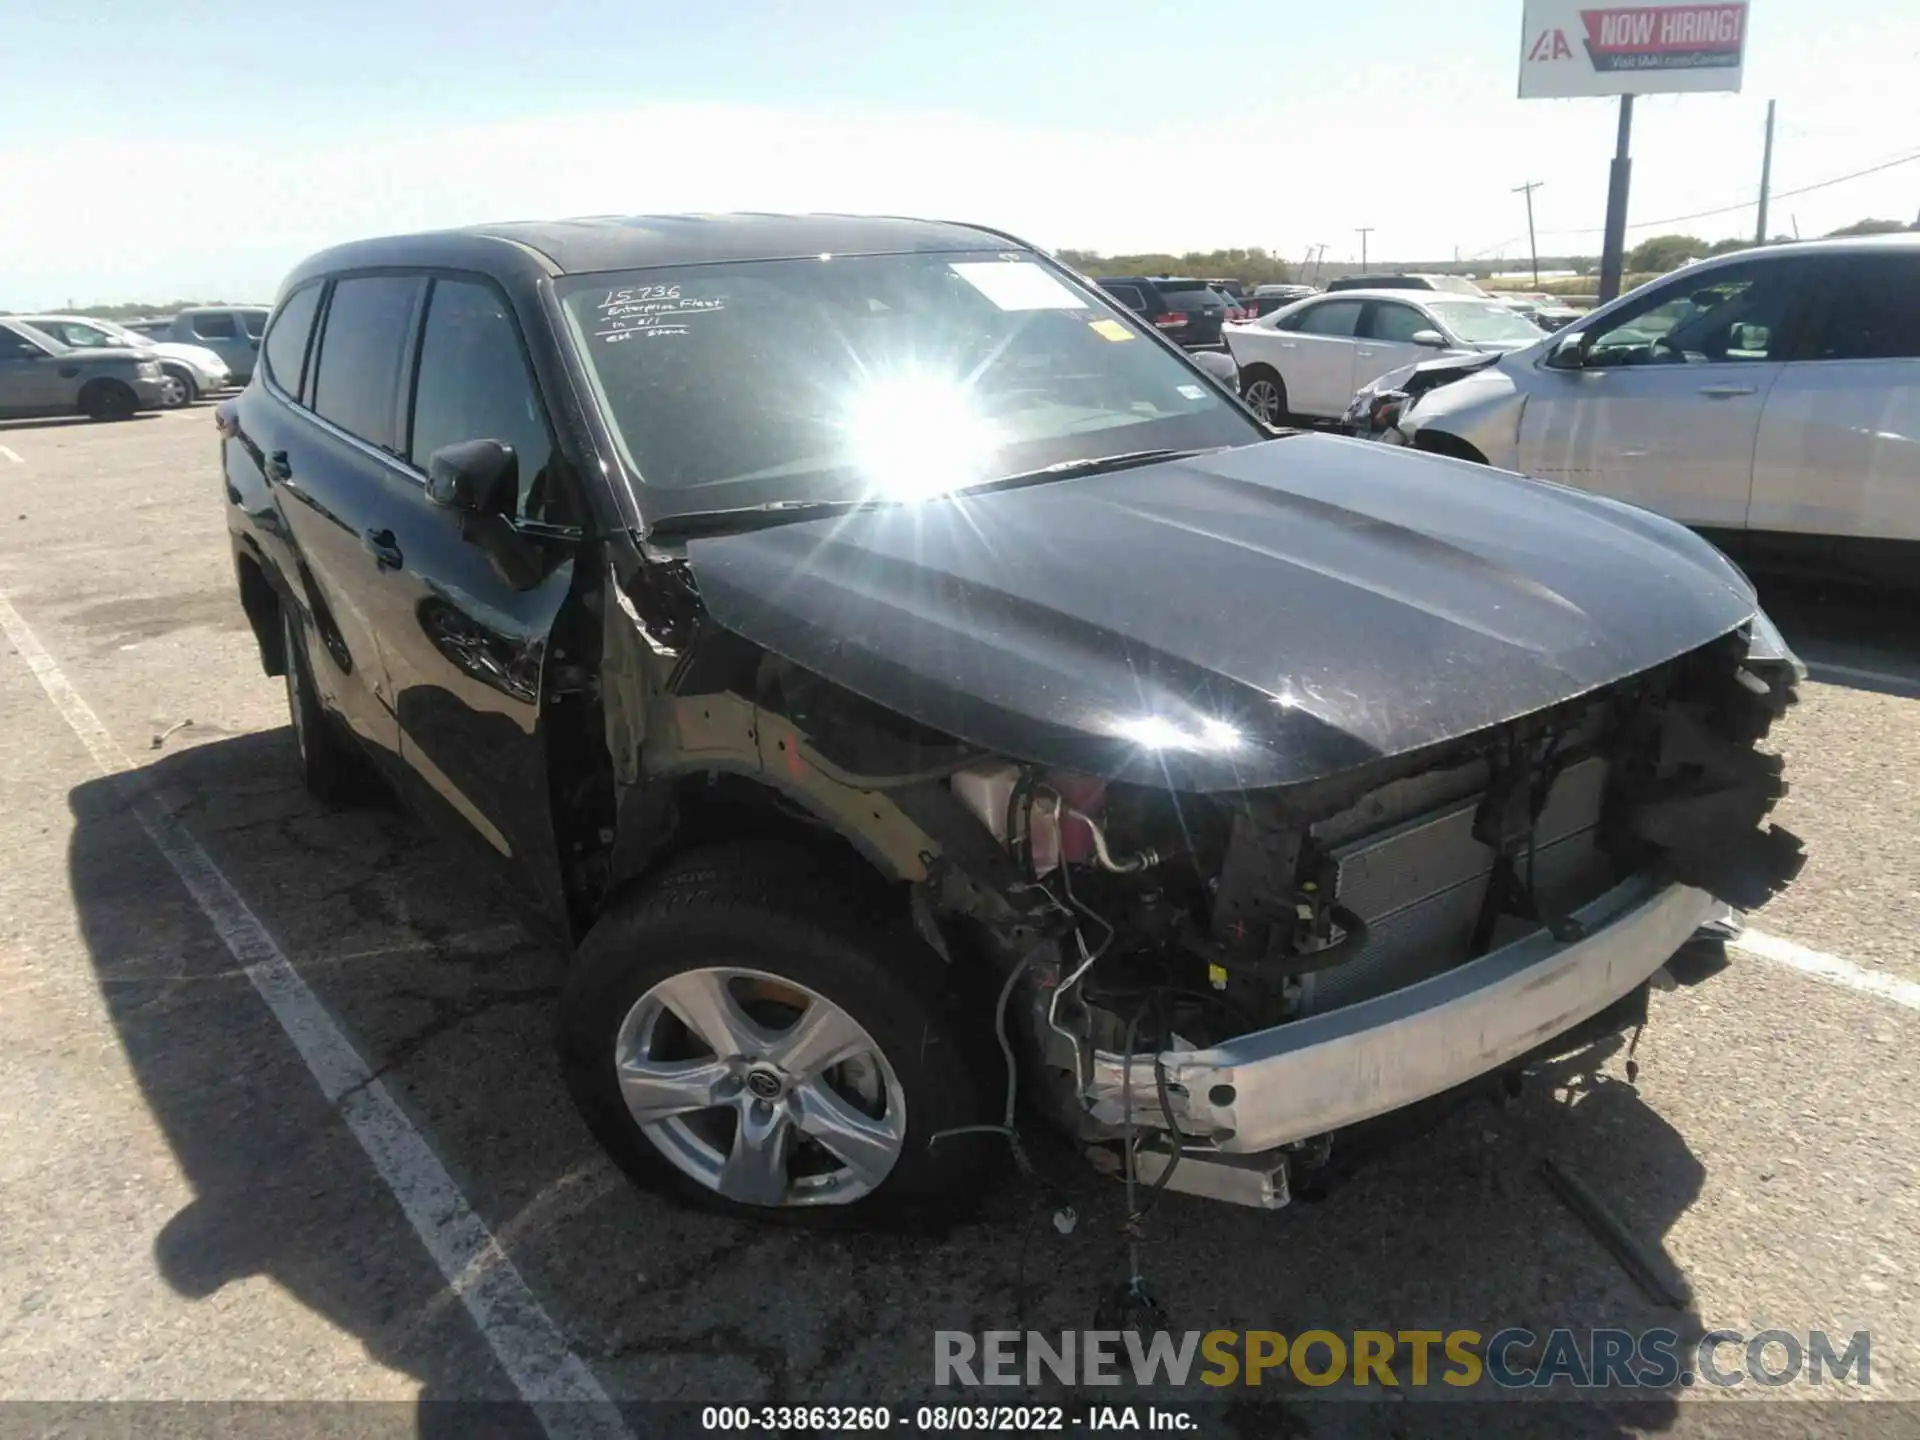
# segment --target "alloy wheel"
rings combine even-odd
[[[1244,392],[1245,403],[1264,420],[1270,423],[1277,422],[1281,417],[1282,409],[1278,387],[1270,380],[1262,378],[1249,383]]]
[[[188,403],[188,394],[186,384],[177,376],[170,373],[163,373],[159,381],[160,391],[160,404],[165,408],[178,408]]]
[[[630,1009],[617,1034],[614,1061],[623,1098],[641,1132],[672,1164],[704,1187],[734,1202],[771,1207],[852,1203],[880,1187],[900,1157],[906,1134],[905,1098],[891,1065],[867,1031],[833,1001],[790,980],[750,968],[712,967],[681,972],[651,987]]]

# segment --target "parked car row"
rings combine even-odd
[[[1262,283],[1250,291],[1237,279],[1157,276],[1107,276],[1095,282],[1122,305],[1147,318],[1185,349],[1219,349],[1224,341],[1222,326],[1264,320],[1275,312],[1323,292],[1312,284]],[[1581,314],[1545,295],[1490,294],[1467,277],[1420,273],[1382,273],[1340,277],[1327,282],[1325,294],[1381,290],[1432,292],[1496,303],[1529,322],[1526,339],[1562,328]]]
[[[76,414],[102,420],[125,418],[139,411],[183,406],[249,381],[269,310],[265,306],[193,308],[163,320],[137,321],[130,325],[79,315],[53,314],[0,316],[0,418]]]
[[[1493,299],[1446,290],[1342,288],[1287,306],[1253,322],[1226,328],[1223,336],[1240,372],[1242,397],[1265,420],[1277,424],[1290,415],[1330,421],[1343,415],[1358,387],[1419,358],[1520,348],[1543,338],[1539,328]]]

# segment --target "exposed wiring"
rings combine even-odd
[[[997,1134],[1007,1140],[1018,1168],[1026,1178],[1057,1194],[1056,1188],[1040,1177],[1026,1154],[1015,1125],[1018,1079],[1017,1060],[1006,1028],[1006,1013],[1011,994],[1038,954],[1036,949],[1011,969],[999,993],[995,1008],[995,1033],[1005,1061],[1007,1076],[1002,1122],[999,1126],[982,1124],[953,1127],[935,1132],[927,1141],[929,1149],[942,1139],[967,1134]]]

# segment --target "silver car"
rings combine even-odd
[[[140,329],[157,340],[203,347],[219,355],[226,364],[234,382],[243,385],[251,379],[269,312],[269,307],[250,305],[193,306],[178,313],[159,328],[141,324]]]
[[[124,419],[142,409],[162,408],[165,387],[159,362],[150,354],[132,349],[75,349],[25,323],[10,319],[0,319],[0,418],[49,415],[83,414],[97,420]]]
[[[1355,397],[1346,419],[1358,433],[1525,473],[1615,497],[1679,520],[1756,564],[1911,583],[1913,558],[1920,549],[1920,233],[1775,245],[1703,261],[1624,296],[1567,330],[1508,355],[1437,360],[1384,374]]]

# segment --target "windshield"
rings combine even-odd
[[[141,347],[151,347],[154,343],[153,339],[114,322],[104,321],[91,322],[113,339],[112,343]]]
[[[1427,302],[1427,307],[1458,339],[1471,344],[1489,344],[1537,341],[1541,334],[1539,328],[1521,314],[1498,303],[1475,303],[1437,298]]]
[[[618,446],[654,497],[648,508],[657,516],[815,503],[922,498],[1052,466],[1148,449],[1206,449],[1265,439],[1253,422],[1121,310],[1031,259],[1005,252],[961,252],[697,265],[578,277],[561,283],[562,307]]]
[[[121,346],[122,342],[114,337],[104,326],[95,323],[41,318],[29,322],[39,331],[72,348],[109,348]]]

